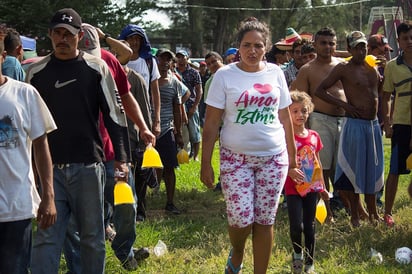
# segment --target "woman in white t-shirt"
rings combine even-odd
[[[232,246],[224,273],[237,273],[241,270],[246,239],[251,232],[253,236],[254,273],[266,273],[273,244],[273,226],[281,192],[289,169],[296,168],[296,151],[294,143],[293,131],[288,108],[291,103],[289,92],[283,72],[278,66],[265,62],[263,58],[270,43],[269,30],[266,25],[255,18],[249,18],[242,22],[238,34],[240,61],[226,66],[217,71],[209,90],[205,123],[203,130],[202,160],[201,167],[201,180],[209,189],[214,187],[214,172],[211,165],[212,154],[219,128],[223,120],[223,124],[220,134],[220,179],[226,203],[229,235]]]

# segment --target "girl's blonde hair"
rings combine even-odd
[[[309,113],[313,112],[314,108],[314,104],[312,102],[312,98],[307,93],[302,91],[295,90],[290,92],[290,95],[292,102],[300,103],[307,107]]]

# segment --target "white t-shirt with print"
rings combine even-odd
[[[281,69],[277,66],[267,62],[264,69],[258,72],[246,72],[238,68],[235,63],[223,67],[216,72],[213,80],[210,86],[208,95],[206,101],[207,104],[216,108],[224,109],[222,129],[220,133],[221,145],[229,149],[234,152],[248,155],[261,156],[266,156],[278,154],[286,149],[286,143],[284,130],[278,116],[278,110],[288,107],[291,103],[291,99],[284,75]]]
[[[134,60],[130,60],[127,64],[127,66],[140,74],[144,79],[146,84],[147,89],[148,91],[151,83],[150,80],[150,74],[148,66],[145,59],[139,57],[138,59]],[[155,58],[152,58],[153,63],[153,67],[151,75],[151,81],[153,81],[160,78],[160,72],[159,74],[157,63]]]
[[[46,133],[56,129],[56,126],[49,110],[35,88],[29,84],[17,81],[8,77],[6,82],[0,86],[0,222],[8,222],[29,219],[36,216],[38,208],[40,202],[40,198],[35,186],[34,177],[32,169],[31,153],[32,141]]]

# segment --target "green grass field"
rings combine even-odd
[[[199,179],[200,162],[191,162],[182,166],[176,171],[177,177],[177,189],[175,197],[175,203],[182,211],[182,215],[174,216],[164,214],[165,196],[165,190],[163,181],[159,193],[148,192],[148,217],[146,221],[137,225],[137,237],[135,247],[147,246],[152,251],[158,240],[162,240],[168,246],[168,254],[157,258],[152,252],[150,257],[140,265],[139,269],[133,273],[162,273],[169,274],[203,273],[208,274],[223,273],[230,246],[226,228],[225,204],[221,193],[208,190],[202,184]],[[349,224],[349,219],[345,214],[343,210],[337,213],[336,223],[332,225],[323,225],[317,224],[315,263],[315,270],[320,273],[412,273],[412,265],[402,265],[395,261],[395,249],[405,246],[412,248],[412,213],[411,202],[406,190],[409,180],[409,175],[401,176],[400,186],[395,203],[394,212],[395,228],[387,228],[384,223],[372,226],[365,222],[360,228],[352,228]],[[279,209],[275,226],[275,241],[268,273],[290,273],[291,242],[289,238],[288,217],[285,209]],[[108,243],[107,248],[107,256],[106,273],[131,273],[124,271]],[[253,273],[252,242],[248,240],[246,248],[243,273]],[[370,248],[374,248],[383,254],[383,264],[375,264],[370,258]],[[389,150],[389,141],[385,139],[385,160],[388,164]],[[218,171],[217,148],[214,154],[214,165]]]

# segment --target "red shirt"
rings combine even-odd
[[[308,129],[308,134],[306,137],[302,137],[295,135],[294,137],[297,150],[297,155],[299,163],[308,165],[314,168],[314,163],[313,159],[316,159],[316,153],[320,151],[323,147],[320,137],[317,132],[312,130]],[[288,176],[285,183],[285,191],[286,195],[299,195],[295,187],[296,183]]]
[[[126,94],[130,91],[130,84],[127,79],[127,76],[122,66],[115,56],[110,52],[104,49],[101,49],[101,57],[106,63],[115,81],[120,97]],[[102,115],[100,115],[100,133],[102,138],[104,150],[106,161],[114,160],[114,150],[108,133],[105,127],[103,122]]]

